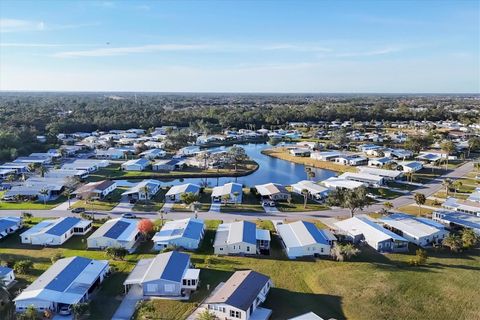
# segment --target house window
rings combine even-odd
[[[230,316],[236,318],[241,318],[241,313],[239,311],[231,310],[230,311]]]
[[[245,251],[249,252],[250,251],[250,247],[248,246],[247,245],[247,250]]]
[[[184,280],[182,281],[183,285],[187,285],[187,280],[186,279],[182,279]]]

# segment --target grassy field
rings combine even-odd
[[[368,188],[368,192],[380,197],[384,199],[393,199],[403,195],[402,193],[396,192],[386,188]]]
[[[260,202],[260,198],[256,195],[251,192],[250,188],[243,188],[242,204],[234,204],[222,205],[221,212],[265,212]]]
[[[431,215],[433,211],[432,209],[423,207],[420,210],[419,207],[416,205],[406,205],[408,206],[399,207],[398,210],[399,211],[409,214],[420,216],[431,216]],[[428,203],[424,204],[427,205],[427,204]]]
[[[212,291],[218,283],[227,279],[236,270],[252,269],[270,276],[274,283],[264,306],[273,310],[272,319],[286,319],[312,310],[323,318],[350,319],[427,319],[432,320],[455,319],[478,319],[480,305],[477,292],[480,285],[480,248],[454,255],[442,249],[428,250],[429,258],[426,265],[421,267],[411,267],[406,263],[413,253],[413,247],[408,254],[396,254],[382,255],[366,247],[362,247],[362,253],[350,262],[336,262],[329,259],[304,259],[292,261],[285,258],[276,235],[272,234],[272,253],[268,257],[213,257],[212,243],[219,220],[206,221],[207,228],[204,240],[198,252],[192,254],[192,261],[201,271],[200,290],[193,294],[190,301],[151,300],[142,304],[136,315],[136,319],[184,319],[208,295],[207,284]],[[34,261],[34,270],[28,275],[16,275],[19,282],[11,291],[15,292],[25,287],[51,265],[50,257],[57,251],[66,257],[76,255],[105,260],[104,251],[85,250],[85,237],[74,237],[60,248],[47,248],[20,244],[19,236],[13,235],[0,241],[0,256],[2,261],[28,259]],[[154,255],[149,252],[151,243],[140,247],[140,253],[128,255],[124,261],[110,261],[114,271],[102,284],[92,300],[90,320],[110,319],[122,299],[123,289],[122,283],[139,259]],[[256,220],[257,225],[262,228],[274,230],[269,220]]]
[[[150,200],[145,202],[146,201],[137,201],[133,207],[133,211],[148,212],[155,212],[160,211],[164,204],[165,199],[165,195],[167,191],[167,190],[164,189],[160,189],[154,197]]]
[[[306,165],[311,167],[325,169],[334,171],[339,172],[357,172],[356,168],[351,166],[347,166],[328,161],[322,161],[313,159],[309,157],[296,157],[290,154],[286,148],[278,147],[277,148],[267,149],[261,152],[264,154],[273,157],[278,158],[292,162]]]
[[[127,190],[126,188],[117,188],[109,194],[106,198],[102,200],[98,200],[88,201],[88,203],[84,200],[80,200],[75,203],[70,207],[77,208],[81,207],[87,210],[96,211],[108,211],[112,210],[116,206],[117,206],[121,198],[121,194]]]
[[[292,197],[290,203],[286,202],[277,202],[276,208],[283,212],[291,212],[314,211],[319,211],[328,209],[329,207],[324,204],[321,204],[310,199],[307,199],[307,204],[308,205],[304,206],[304,197],[295,193],[290,194]]]
[[[53,208],[66,201],[67,197],[61,196],[56,199],[52,201],[47,201],[45,205],[42,201],[30,201],[8,202],[0,201],[0,210],[48,210]],[[0,191],[0,199],[3,197],[4,191]]]

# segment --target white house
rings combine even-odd
[[[229,320],[238,319],[247,320],[251,319],[260,320],[268,320],[271,314],[271,310],[259,306],[265,301],[270,289],[273,285],[271,279],[264,275],[251,270],[245,271],[237,271],[224,283],[219,285],[219,288],[210,296],[205,301],[208,311],[214,314],[219,319],[224,319]]]
[[[190,254],[174,251],[169,252],[156,255],[154,258],[148,258],[140,260],[124,282],[125,290],[127,292],[134,286],[140,286],[144,297],[160,296],[165,297],[181,297],[197,289],[199,280],[200,269],[195,269],[191,267]]]
[[[310,157],[311,153],[311,150],[307,148],[292,148],[294,149],[290,149],[289,152],[290,154],[296,157]]]
[[[20,229],[22,226],[22,219],[19,217],[4,217],[0,218],[0,239],[2,239],[8,235],[13,233]]]
[[[391,158],[387,157],[382,157],[380,158],[372,158],[368,160],[368,166],[377,167],[382,167],[386,165],[390,164],[394,162]]]
[[[122,170],[129,171],[141,171],[145,170],[150,163],[149,159],[143,158],[138,158],[140,159],[135,159],[124,162],[121,166]]]
[[[413,161],[402,161],[397,164],[397,169],[402,171],[405,173],[413,173],[418,171],[422,169],[423,168],[423,164],[421,162]]]
[[[212,191],[211,197],[213,202],[218,202],[224,200],[227,195],[227,201],[229,203],[242,203],[242,199],[243,193],[242,185],[238,183],[226,183],[225,185],[221,186],[214,187]]]
[[[335,158],[335,162],[344,165],[356,166],[369,164],[368,163],[368,159],[365,157],[360,156],[356,155],[342,155],[342,156]]]
[[[166,196],[168,200],[176,202],[181,201],[181,195],[186,193],[190,193],[199,194],[200,190],[200,186],[199,186],[195,184],[194,184],[189,183],[185,184],[173,186],[167,191]]]
[[[150,149],[143,152],[139,154],[139,156],[147,159],[152,160],[157,158],[161,158],[165,156],[167,152],[161,149],[155,148],[154,149]]]
[[[20,235],[22,243],[27,244],[48,246],[46,245],[56,246],[61,245],[73,236],[76,235],[84,235],[89,232],[92,226],[91,221],[73,217],[63,217],[52,220],[44,220],[35,225]]]
[[[363,166],[358,168],[360,173],[365,174],[369,174],[378,176],[382,177],[386,180],[396,180],[402,177],[403,176],[403,172],[396,170],[390,170],[377,168],[367,167],[363,167]]]
[[[161,230],[156,233],[152,239],[154,243],[154,250],[162,250],[168,247],[179,247],[191,250],[197,250],[205,232],[205,226],[203,220],[188,218],[189,219],[175,220],[166,222],[162,227]]]
[[[110,247],[122,247],[131,252],[135,250],[140,233],[137,227],[138,223],[138,220],[121,218],[110,219],[97,229],[87,240],[87,247],[93,249],[104,249]]]
[[[161,182],[157,180],[147,179],[148,180],[143,180],[132,187],[126,191],[122,193],[122,196],[127,196],[129,199],[144,200],[153,198],[158,192],[161,186]]]
[[[383,223],[384,227],[403,237],[416,245],[423,247],[427,247],[436,244],[440,244],[449,232],[439,223],[429,219],[417,217],[401,213],[396,213],[380,219],[381,223]]]
[[[328,188],[332,189],[348,189],[352,190],[366,185],[365,183],[351,180],[344,179],[336,177],[331,177],[327,179],[320,182],[322,184]]]
[[[11,286],[15,279],[14,270],[10,268],[4,266],[0,266],[0,278],[3,282],[6,287],[8,288]]]
[[[307,190],[308,194],[309,197],[318,201],[324,200],[328,195],[328,194],[331,190],[328,188],[308,180],[303,180],[291,185],[292,189],[292,191],[298,194],[302,195],[302,190]]]
[[[177,153],[179,155],[184,156],[188,156],[193,155],[201,151],[199,146],[188,146],[180,149],[179,150]]]
[[[385,156],[388,157],[395,159],[402,159],[402,160],[411,158],[413,156],[413,152],[409,150],[401,149],[397,149],[387,148],[383,150]]]
[[[356,215],[358,216],[333,223],[337,229],[337,233],[344,236],[355,244],[363,240],[374,249],[380,252],[403,252],[408,250],[408,240],[379,225],[364,215]]]
[[[312,152],[310,155],[311,158],[316,160],[325,161],[333,161],[337,158],[343,156],[343,154],[339,152],[333,151],[325,151],[321,152]]]
[[[91,182],[86,184],[80,187],[72,193],[78,198],[84,198],[91,197],[91,199],[103,199],[117,188],[117,185],[115,181],[107,180],[101,180],[103,181]]]
[[[275,183],[267,183],[269,184],[260,185],[256,185],[255,187],[257,191],[261,196],[263,198],[268,198],[275,201],[280,200],[287,200],[290,195],[288,191],[283,185]]]
[[[65,163],[62,167],[62,169],[87,170],[89,173],[97,171],[100,168],[106,167],[111,163],[107,160],[85,159],[77,159],[72,162],[68,163]]]
[[[32,306],[39,312],[50,310],[55,312],[64,307],[70,308],[73,305],[89,301],[90,296],[105,278],[109,271],[109,263],[105,260],[95,260],[76,256],[58,260],[46,271],[18,295],[14,300],[17,312],[24,312],[27,308]]]
[[[269,250],[270,246],[270,236],[269,231],[257,228],[255,223],[244,221],[238,221],[238,222],[219,224],[213,245],[215,254],[223,255],[234,254],[257,254],[264,250]]]
[[[289,320],[325,320],[313,312],[309,312],[292,318],[287,319]]]
[[[385,179],[381,176],[363,172],[359,173],[347,172],[339,176],[338,178],[353,181],[360,182],[366,184],[371,187],[377,187],[385,184]]]
[[[101,149],[96,149],[95,152],[95,157],[99,159],[109,159],[114,160],[121,159],[125,157],[125,151],[120,149],[114,148],[108,148],[107,150]]]
[[[181,169],[185,166],[185,162],[183,159],[179,158],[174,158],[170,159],[167,159],[155,161],[152,165],[152,170],[155,171],[172,171]]]
[[[281,238],[284,245],[287,256],[291,259],[304,256],[325,255],[329,255],[331,247],[336,238],[328,230],[319,230],[313,223],[304,221],[297,221],[289,224],[281,224],[277,225],[277,231]]]
[[[461,212],[475,215],[480,216],[480,202],[458,199],[451,197],[450,197],[446,199],[446,201],[441,206],[449,210]]]

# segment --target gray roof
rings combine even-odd
[[[250,307],[258,296],[262,289],[270,279],[266,276],[257,272],[250,270],[245,271],[239,271],[235,272],[223,286],[215,293],[205,301],[210,304],[223,303],[245,311]]]

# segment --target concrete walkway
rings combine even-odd
[[[135,285],[132,286],[113,316],[111,320],[130,320],[135,312],[135,308],[138,302],[143,299],[143,294],[142,290],[140,286]]]
[[[221,211],[221,203],[215,202],[213,202],[210,207],[209,212],[218,213],[222,212]]]
[[[174,202],[166,202],[162,207],[163,212],[167,213],[171,212],[174,205]]]
[[[70,205],[69,207],[69,202],[68,200],[62,203],[56,207],[51,210],[53,210],[57,211],[62,210],[69,210],[71,206],[72,206],[77,202],[80,200],[75,198],[70,200]]]

